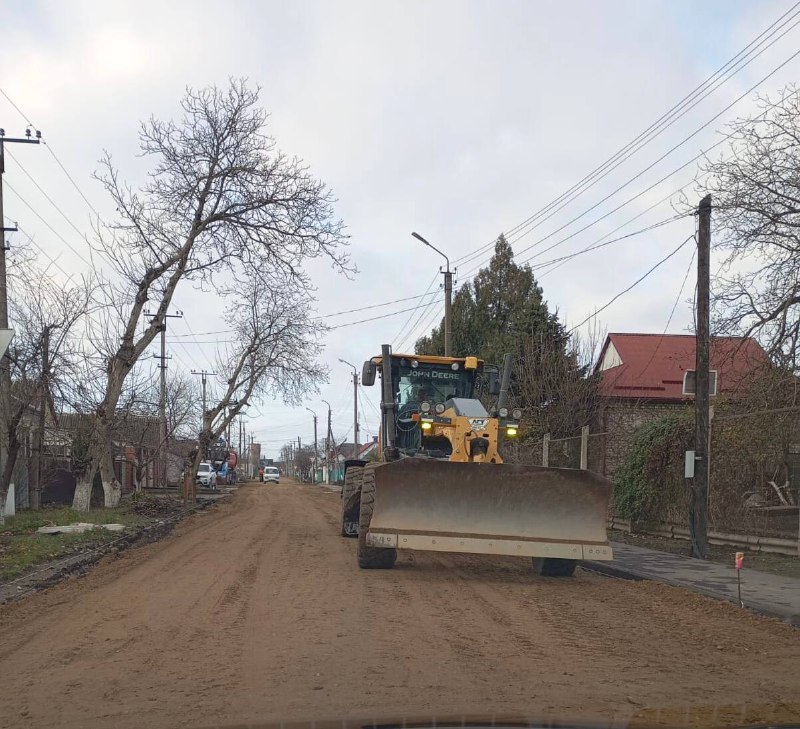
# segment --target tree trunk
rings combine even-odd
[[[2,508],[0,508],[0,524],[4,524],[5,508],[6,498],[9,490],[20,448],[20,442],[18,438],[18,431],[23,411],[21,408],[9,419],[8,426],[7,441],[5,444],[6,456],[6,460],[0,476],[0,502],[2,502]]]
[[[9,438],[7,453],[7,458],[1,478],[0,495],[0,524],[5,524],[5,507],[13,472],[17,459],[20,448],[20,444],[16,436],[15,430],[13,436]]]
[[[119,505],[122,490],[122,486],[116,478],[113,466],[113,458],[111,452],[107,451],[106,455],[101,461],[100,470],[104,494],[104,506],[107,508],[113,508]]]
[[[81,512],[89,512],[90,509],[94,478],[97,469],[93,467],[87,469],[83,475],[77,478],[72,507],[75,510]]]
[[[77,479],[72,508],[80,512],[89,512],[90,510],[94,479],[98,469],[98,465],[101,461],[105,452],[105,442],[98,430],[99,425],[95,424],[89,443],[87,459],[83,473]]]

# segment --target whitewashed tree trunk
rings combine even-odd
[[[83,476],[79,477],[76,482],[76,487],[72,507],[77,511],[84,512],[88,512],[90,508],[93,483],[96,469],[90,468],[85,472]]]
[[[113,458],[111,453],[107,453],[105,458],[102,459],[100,469],[101,476],[104,494],[104,504],[106,508],[113,508],[119,505],[122,491],[122,486],[116,478],[113,466]]]

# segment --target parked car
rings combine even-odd
[[[201,462],[198,467],[198,471],[196,475],[196,482],[206,487],[212,488],[216,488],[217,482],[217,474],[210,462]]]
[[[273,482],[277,485],[279,482],[279,477],[280,473],[278,468],[274,467],[266,466],[263,470],[263,483]]]

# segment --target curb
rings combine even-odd
[[[635,581],[655,581],[684,589],[711,598],[727,602],[738,606],[738,602],[724,594],[690,585],[680,581],[662,577],[658,577],[626,567],[622,567],[609,562],[597,562],[588,561],[580,563],[580,566],[589,571],[609,577]],[[756,602],[750,602],[743,608],[752,612],[778,619],[794,627],[800,628],[800,614],[777,609],[772,604]]]

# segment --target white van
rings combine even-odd
[[[273,482],[277,485],[279,482],[279,468],[272,466],[265,466],[263,473],[263,483]]]

